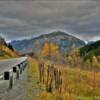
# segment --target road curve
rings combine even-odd
[[[4,60],[0,60],[0,74],[4,73],[4,72],[9,70],[13,67],[16,66],[21,63],[25,61],[26,59],[27,61],[27,57],[20,57],[18,58],[13,58]]]

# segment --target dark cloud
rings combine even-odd
[[[31,36],[35,34],[40,34],[45,33],[51,31],[60,29],[75,35],[83,39],[92,40],[100,39],[100,16],[100,1],[98,0],[56,0],[22,0],[18,1],[10,0],[6,0],[4,1],[0,1],[0,31],[4,33],[2,34],[5,35],[7,40],[13,39],[16,38],[20,38],[24,36],[24,37]]]

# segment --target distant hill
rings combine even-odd
[[[94,42],[90,44],[85,45],[84,47],[80,48],[80,53],[83,58],[84,56],[84,59],[88,59],[89,58],[93,55],[98,56],[100,56],[100,40],[95,42]]]
[[[35,38],[20,40],[16,41],[12,41],[11,44],[17,51],[21,53],[29,51],[31,52],[32,51],[37,52],[35,51],[39,51],[38,50],[43,48],[45,42],[48,41],[48,43],[53,43],[59,46],[59,51],[63,52],[61,53],[69,51],[72,47],[80,47],[86,44],[85,43],[85,42],[75,37],[64,32],[58,31],[57,32],[53,32],[48,34],[41,35]],[[38,49],[37,47],[38,44]]]
[[[0,59],[4,59],[13,57],[17,57],[17,55],[13,48],[10,44],[7,44],[5,40],[3,40],[5,39],[0,36]]]

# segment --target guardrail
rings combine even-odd
[[[27,57],[21,57],[21,58],[17,58],[17,59],[16,58],[14,59],[15,61],[14,62],[16,62],[15,64],[13,64],[7,67],[7,69],[3,69],[3,72],[2,73],[0,73],[0,80],[6,80],[7,81],[8,80],[9,81],[9,89],[11,89],[13,87],[13,79],[15,79],[13,78],[14,74],[16,76],[16,79],[19,79],[21,73],[22,74],[25,69],[27,65]],[[6,62],[9,62],[9,60],[8,61],[5,60],[3,63],[5,62],[6,63]],[[12,60],[13,60],[13,59]],[[10,60],[11,61],[11,60]],[[18,60],[18,61],[17,60]],[[2,65],[2,64],[1,65]],[[0,67],[1,67],[1,66]]]

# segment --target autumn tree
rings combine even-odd
[[[42,54],[47,57],[48,56],[50,56],[50,46],[47,40],[44,44],[42,51]]]
[[[51,43],[50,44],[50,50],[51,56],[56,56],[58,52],[58,48],[59,48],[57,44]]]

